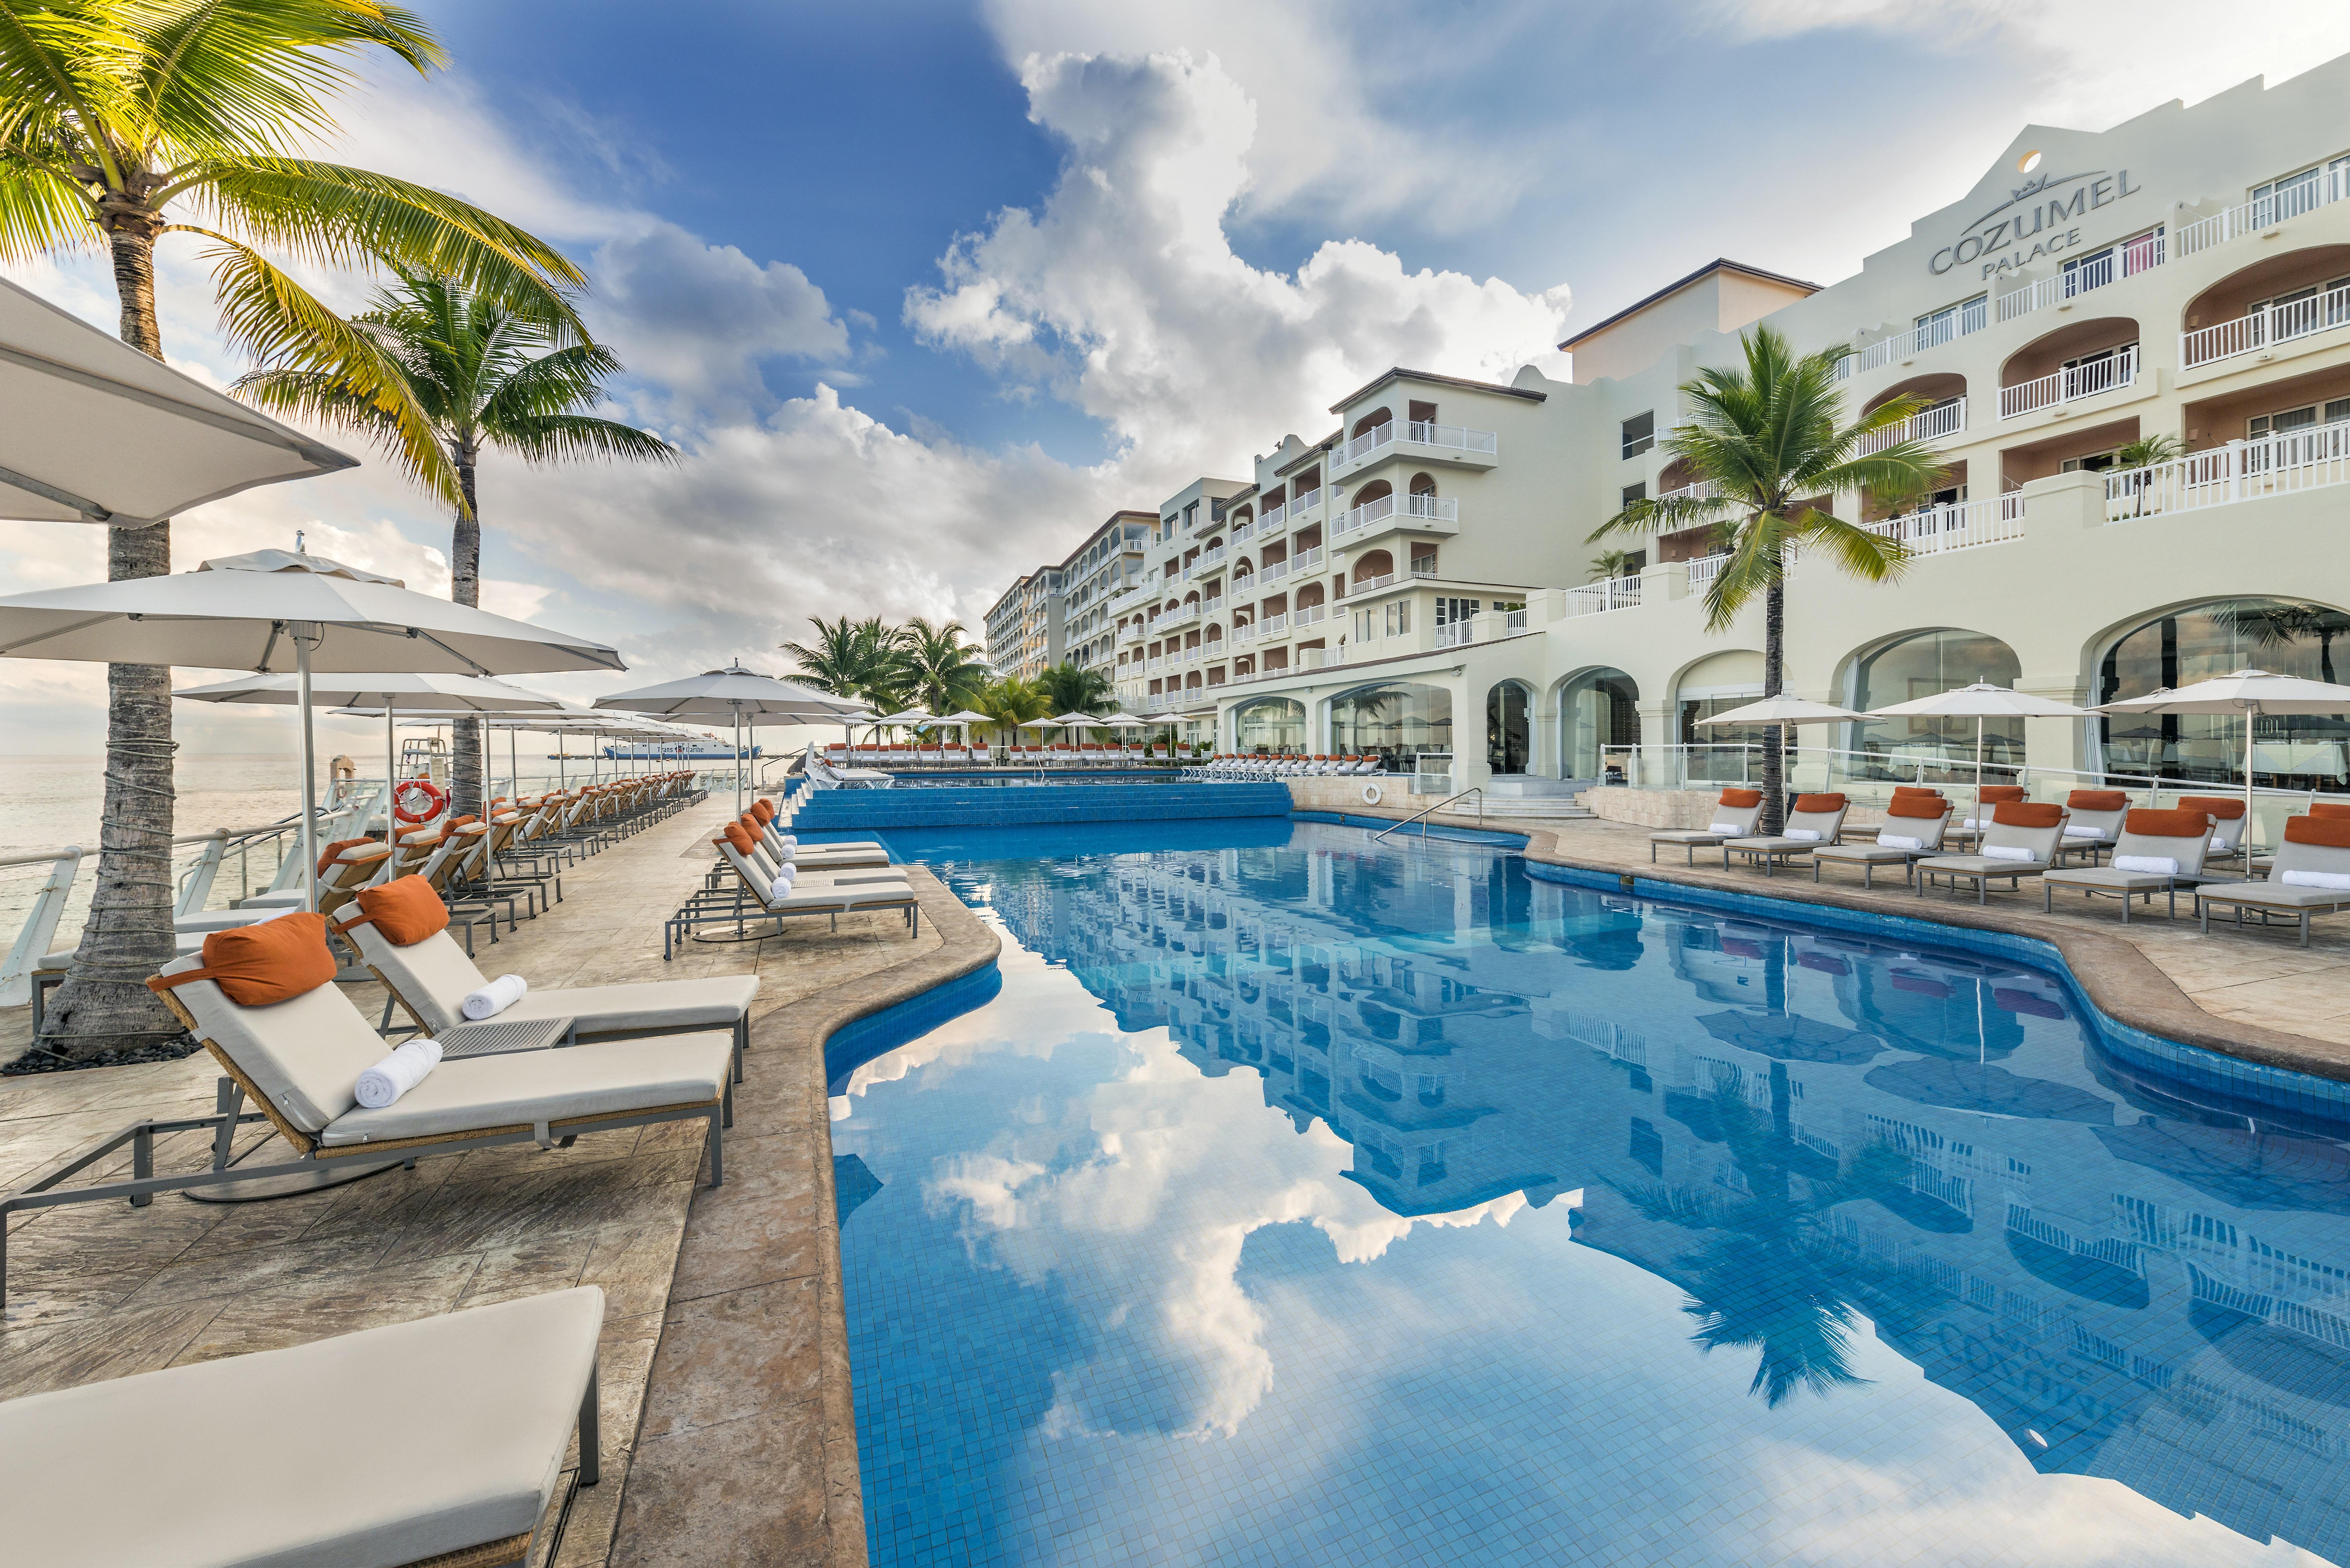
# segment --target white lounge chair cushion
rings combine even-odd
[[[2229,904],[2266,905],[2281,909],[2325,908],[2350,901],[2350,890],[2285,885],[2278,881],[2207,885],[2196,890],[2198,898]]]
[[[196,1020],[198,1036],[216,1043],[264,1096],[301,1130],[315,1134],[357,1106],[355,1089],[358,1076],[383,1054],[383,1042],[346,996],[331,981],[289,1001],[251,1009],[232,1003],[213,980],[199,980],[174,987],[173,993]],[[200,951],[163,966],[166,975],[201,967]]]
[[[202,934],[252,926],[279,918],[298,909],[300,901],[298,897],[295,905],[201,911],[188,915],[173,917],[173,926],[176,932]]]
[[[604,1042],[561,1049],[473,1057],[446,1062],[393,1105],[378,1111],[356,1107],[328,1125],[320,1139],[327,1147],[347,1147],[377,1141],[515,1127],[585,1116],[706,1103],[718,1099],[732,1071],[733,1037],[729,1032],[670,1037],[657,1052],[627,1041]]]
[[[503,1020],[570,1016],[582,1034],[634,1029],[673,1028],[694,1025],[731,1027],[749,1011],[761,983],[754,974],[531,992],[500,1016]]]
[[[243,899],[243,908],[269,907],[286,909],[300,909],[305,902],[306,895],[301,888],[278,891],[267,891],[248,896]]]
[[[846,911],[861,908],[898,907],[915,901],[910,884],[883,884],[842,888],[827,888],[787,893],[770,898],[765,906],[770,911],[781,913]]]
[[[1820,846],[1814,851],[1815,858],[1856,862],[1896,863],[1907,860],[1911,851],[1887,846],[1880,842],[1865,844]]]
[[[547,1506],[592,1372],[604,1309],[601,1291],[587,1286],[400,1324],[275,1351],[219,1359],[0,1403],[0,1452],[9,1456],[8,1556],[44,1568],[202,1564],[222,1568],[388,1568],[533,1532]],[[348,1424],[347,1441],[325,1437],[320,1421]]]

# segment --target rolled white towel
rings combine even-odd
[[[798,842],[796,836],[785,834],[774,835],[774,842],[783,848],[787,850],[795,847]]]
[[[1710,825],[1707,831],[1711,834],[1731,836],[1742,836],[1746,830],[1737,824],[1723,822],[1714,822]]]
[[[2108,836],[2105,830],[2098,828],[2067,824],[2063,830],[2064,836],[2069,837],[2081,837],[2103,839]]]
[[[1893,847],[1908,851],[1917,851],[1925,848],[1922,839],[1912,836],[1892,835],[1881,832],[1877,842],[1881,846]]]
[[[1961,826],[1965,830],[1979,831],[1987,830],[1992,824],[1991,819],[1970,817],[1963,820]]]
[[[773,874],[771,880],[777,883],[787,885],[796,878],[798,869],[795,863],[785,862]]]
[[[476,1022],[488,1019],[511,1007],[526,993],[527,981],[519,975],[509,973],[496,979],[484,987],[468,993],[462,1002],[461,1010],[468,1021]]]
[[[2028,847],[2012,846],[1982,846],[1981,854],[1987,857],[2009,861],[2030,862],[2036,858]]]
[[[1790,839],[1808,842],[1823,839],[1824,834],[1817,830],[1799,828],[1790,828],[1785,830],[1783,836]]]
[[[2217,851],[2225,851],[2230,847],[2225,839],[2220,836],[2215,836],[2210,840],[2209,848]]]
[[[2112,861],[2113,868],[2126,872],[2153,875],[2177,876],[2180,868],[2177,858],[2167,857],[2117,855]]]
[[[359,1105],[369,1109],[386,1108],[422,1081],[442,1060],[442,1050],[433,1039],[421,1038],[407,1041],[359,1075],[354,1090]]]
[[[2279,878],[2282,884],[2332,890],[2350,890],[2350,873],[2290,869],[2281,873]]]

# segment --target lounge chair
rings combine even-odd
[[[2123,923],[2129,921],[2131,899],[2166,894],[2170,918],[2176,919],[2176,895],[2182,878],[2191,887],[2201,872],[2211,839],[2212,817],[2198,808],[2162,810],[2138,808],[2126,813],[2109,865],[2099,867],[2052,869],[2043,875],[2043,909],[2052,911],[2056,887],[2078,888],[2085,898],[2114,895],[2121,899]]]
[[[1807,855],[1823,846],[1835,844],[1849,808],[1847,797],[1839,792],[1799,795],[1780,835],[1734,837],[1722,841],[1723,868],[1728,870],[1733,853],[1750,860],[1762,859],[1768,877],[1777,863],[1791,863],[1795,856]]]
[[[1977,888],[1979,903],[1987,903],[1988,883],[2004,878],[2012,891],[2022,876],[2042,874],[2055,864],[2067,809],[2051,803],[2002,803],[1994,806],[1990,826],[1981,833],[1981,853],[1929,857],[1915,863],[1916,890],[1920,898],[1939,878],[1955,888],[1960,881],[1970,881]]]
[[[2310,815],[2288,818],[2265,882],[2208,884],[2195,889],[2199,928],[2208,933],[2211,907],[2233,907],[2239,927],[2248,908],[2261,914],[2263,925],[2275,915],[2291,915],[2297,922],[2300,946],[2309,947],[2311,916],[2350,909],[2350,818]]]
[[[817,915],[828,916],[836,931],[840,914],[897,910],[904,915],[911,936],[920,934],[920,902],[900,867],[823,874],[812,873],[789,882],[775,880],[759,863],[740,824],[729,824],[728,832],[712,840],[723,867],[733,873],[732,885],[698,890],[664,922],[664,961],[672,958],[678,945],[703,927],[733,926],[736,940],[758,940],[779,932],[784,919]],[[771,920],[776,923],[775,930],[758,929]]]
[[[1951,805],[1935,793],[1898,790],[1887,808],[1887,818],[1874,843],[1821,846],[1812,852],[1815,883],[1820,880],[1821,867],[1826,863],[1856,864],[1864,872],[1864,888],[1873,888],[1873,871],[1879,865],[1901,866],[1907,882],[1913,861],[1939,854],[1944,831],[1950,819]]]
[[[2076,856],[2086,855],[2094,867],[2102,854],[2115,846],[2130,804],[2125,792],[2099,790],[2073,790],[2065,802],[2068,816],[2058,855],[2058,864]]]
[[[435,1035],[464,1024],[463,1000],[490,982],[432,914],[440,903],[418,877],[360,894],[358,911],[338,927],[397,1003],[425,1034]],[[726,1029],[733,1040],[734,1078],[742,1080],[748,1014],[761,984],[754,974],[679,981],[532,990],[494,1017],[506,1021],[570,1018],[572,1041],[615,1036],[639,1038]]]
[[[2021,785],[1984,785],[1976,790],[1976,797],[1966,816],[1946,831],[1946,841],[1970,843],[1979,838],[1991,825],[1992,814],[1998,805],[2021,804],[2028,801],[2028,792]]]
[[[1688,863],[1692,865],[1695,846],[1713,847],[1730,839],[1751,836],[1762,812],[1762,797],[1759,791],[1739,788],[1724,788],[1712,810],[1711,826],[1704,831],[1678,830],[1650,834],[1652,865],[1656,863],[1659,845],[1684,846]]]
[[[530,1560],[576,1428],[579,1487],[599,1482],[598,1348],[606,1309],[601,1290],[585,1285],[265,1351],[94,1382],[0,1403],[0,1451],[11,1480],[7,1544],[13,1560],[47,1568],[255,1568],[330,1563],[338,1568],[490,1568]]]
[[[299,911],[266,925],[210,935],[201,953],[177,959],[147,982],[219,1063],[234,1087],[211,1116],[141,1120],[68,1157],[0,1199],[0,1237],[10,1212],[120,1198],[144,1208],[154,1193],[326,1168],[349,1159],[416,1158],[515,1144],[567,1145],[583,1133],[681,1120],[706,1120],[712,1186],[723,1181],[722,1127],[731,1122],[733,1039],[725,1031],[671,1038],[656,1052],[625,1041],[449,1058],[388,1107],[359,1106],[356,1088],[359,1075],[385,1054],[386,1044],[337,985],[323,918]],[[207,1170],[161,1177],[151,1174],[155,1137],[194,1129],[213,1132],[214,1158]],[[296,1157],[269,1166],[228,1164],[235,1127],[266,1118]],[[65,1189],[59,1185],[129,1144],[133,1151],[131,1178]],[[5,1294],[5,1251],[0,1251],[0,1294]],[[232,998],[223,982],[249,997],[244,1003]]]

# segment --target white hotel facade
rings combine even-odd
[[[1803,350],[1849,344],[1848,414],[1907,392],[1929,401],[1915,426],[1949,461],[1947,487],[1898,517],[1866,494],[1829,497],[1836,512],[1896,532],[1915,554],[1898,584],[1864,586],[1823,562],[1799,561],[1788,583],[1787,686],[1799,695],[1866,709],[1981,678],[2086,705],[2244,665],[2336,678],[2350,666],[2350,57],[2268,89],[2257,79],[2194,107],[2168,103],[2103,133],[2029,127],[1969,191],[1827,288],[1720,261],[1570,337],[1571,382],[1524,368],[1506,386],[1394,369],[1331,405],[1336,428],[1315,441],[1286,435],[1237,480],[1200,479],[1159,507],[1139,581],[1105,605],[1119,697],[1131,711],[1185,716],[1190,735],[1222,749],[1383,753],[1434,787],[1551,791],[1621,768],[1651,785],[1738,776],[1745,756],[1693,722],[1762,693],[1760,606],[1719,635],[1704,628],[1711,546],[1701,530],[1630,541],[1619,574],[1596,582],[1589,533],[1627,502],[1684,487],[1660,441],[1685,415],[1677,389],[1704,367],[1737,364],[1742,329],[1768,322]],[[2041,721],[1991,729],[1993,759],[2039,768],[2218,780],[2229,775],[2230,720]],[[1973,733],[1877,724],[1804,731],[1800,740],[1854,777],[1905,777],[1972,749]],[[2328,720],[2262,721],[2263,782],[2342,788],[2345,727]],[[2117,448],[2157,434],[2178,440],[2185,456],[2131,474],[2112,466]]]

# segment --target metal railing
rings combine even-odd
[[[2180,368],[2191,369],[2350,324],[2350,284],[2293,300],[2281,302],[2241,317],[2180,334]]]
[[[1632,576],[1611,578],[1565,591],[1563,618],[1571,618],[1638,607],[1642,602],[1642,577]]]
[[[2140,366],[2139,346],[2134,344],[2107,358],[2090,360],[2023,383],[2001,388],[2000,418],[2007,419],[2109,391],[2136,382]]]
[[[1854,448],[1854,456],[1870,455],[1902,441],[1938,440],[1961,431],[1966,426],[1967,399],[1962,396],[1924,410],[1895,424],[1863,436]]]
[[[2110,285],[2118,278],[2131,276],[2164,264],[2166,257],[2165,233],[2160,227],[2066,266],[2057,274],[2000,296],[1997,302],[1997,320],[2004,322]]]
[[[1839,379],[1879,369],[1983,328],[1989,322],[1986,298],[1979,297],[1908,330],[1861,346],[1839,362]]]
[[[1426,839],[1428,824],[1425,819],[1430,815],[1458,801],[1473,795],[1478,797],[1477,822],[1482,831],[1483,786],[1472,786],[1407,817],[1375,835],[1371,842],[1380,842],[1396,832],[1418,821],[1422,826],[1422,838]]]
[[[1402,422],[1400,439],[1409,444],[1482,455],[1497,454],[1498,438],[1496,432],[1416,421]],[[1399,439],[1399,423],[1389,420],[1349,440],[1340,450],[1337,460],[1344,464],[1358,462]]]
[[[2313,169],[2305,177],[2280,183],[2269,192],[2180,228],[2177,235],[2176,254],[2185,257],[2230,241],[2267,231],[2284,221],[2350,196],[2350,164],[2338,160],[2323,172]]]
[[[1440,498],[1431,494],[1416,493],[1399,497],[1392,494],[1377,498],[1347,512],[1334,524],[1333,535],[1339,537],[1363,531],[1391,517],[1401,515],[1409,524],[1457,524],[1459,507],[1458,498]]]
[[[1324,498],[1324,489],[1318,486],[1314,489],[1299,493],[1289,502],[1288,515],[1293,525],[1300,520],[1302,514],[1315,510],[1322,504]]]
[[[2024,497],[2018,492],[1990,498],[1929,507],[1866,525],[1866,531],[1898,541],[1911,556],[1939,555],[1977,546],[2020,541],[2024,535]]]
[[[2109,524],[2337,485],[2350,480],[2350,421],[2310,427],[2257,441],[2240,441],[2148,468],[2106,472],[2106,519]]]

